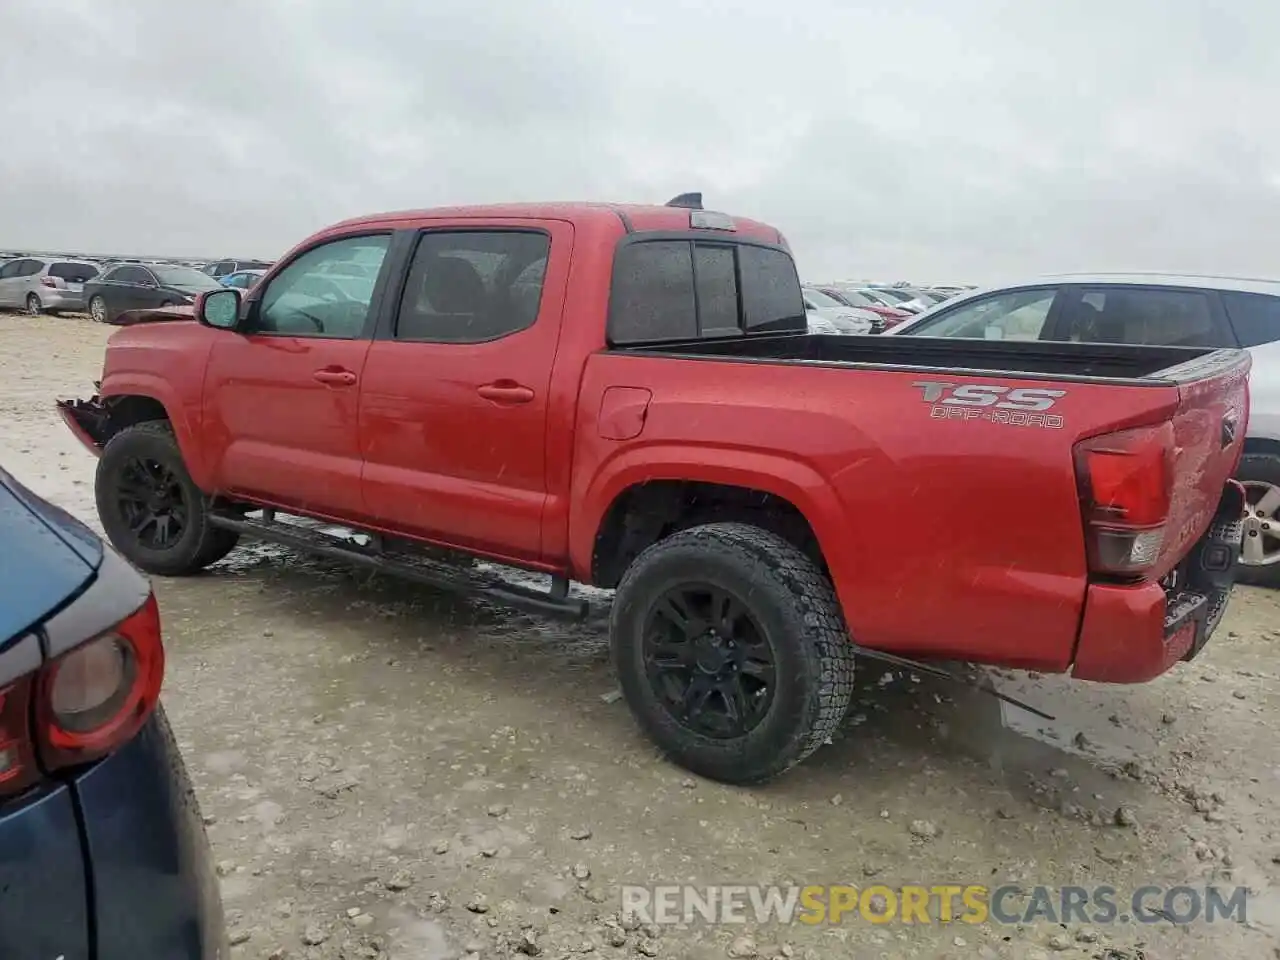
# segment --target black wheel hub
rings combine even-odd
[[[749,608],[738,598],[722,588],[696,584],[676,587],[663,594],[650,610],[645,627],[643,653],[646,676],[656,697],[673,719],[693,732],[719,740],[744,736],[762,721],[772,703],[776,682],[776,668],[773,646]]]
[[[156,460],[144,457],[132,457],[123,464],[117,491],[117,499],[122,517],[130,533],[140,545],[153,550],[161,550],[173,547],[181,540],[187,529],[188,512],[185,493],[181,481],[175,471]]]

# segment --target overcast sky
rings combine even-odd
[[[680,191],[701,189],[709,207],[768,220],[787,234],[807,279],[856,278],[984,282],[1046,271],[1146,268],[1280,276],[1279,4],[1242,0],[1211,12],[1208,0],[1079,0],[1063,2],[791,0],[787,2],[643,0],[260,0],[196,4],[180,0],[0,0],[0,247],[73,248],[106,253],[275,256],[315,229],[352,214],[451,203],[543,199],[665,201]]]

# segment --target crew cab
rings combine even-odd
[[[972,661],[1120,683],[1142,682],[1199,653],[1222,615],[1239,557],[1243,494],[1230,478],[1241,453],[1250,358],[1244,350],[808,335],[799,276],[785,238],[772,226],[703,209],[696,195],[664,205],[544,204],[445,208],[350,219],[310,237],[279,261],[249,293],[224,289],[112,335],[96,396],[59,404],[65,422],[99,458],[95,494],[104,530],[127,558],[154,575],[189,575],[223,558],[244,535],[276,540],[434,582],[451,577],[538,609],[582,613],[569,581],[614,590],[609,631],[621,689],[640,725],[676,763],[727,783],[763,782],[783,772],[830,739],[849,706],[855,655]],[[435,563],[441,549],[550,575],[543,594]]]

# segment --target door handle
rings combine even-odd
[[[333,385],[354,385],[357,380],[356,373],[346,370],[328,368],[315,371],[313,375],[314,379],[322,383]]]
[[[535,394],[532,389],[510,380],[500,380],[495,382],[482,385],[477,388],[477,393],[485,399],[500,403],[526,403],[534,400]]]

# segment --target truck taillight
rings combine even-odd
[[[1150,570],[1160,558],[1172,497],[1174,434],[1171,422],[1156,426],[1135,428],[1088,439],[1077,444],[1074,451],[1090,571],[1121,576],[1140,576]]]
[[[90,639],[0,691],[0,796],[16,794],[56,771],[89,763],[104,757],[136,735],[156,708],[163,678],[164,656],[157,603],[151,594],[144,605],[112,629]]]

